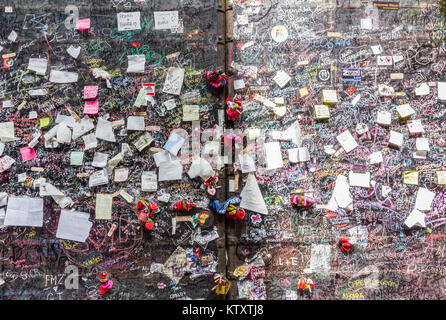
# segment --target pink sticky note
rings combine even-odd
[[[76,26],[77,30],[82,31],[86,31],[90,29],[90,20],[89,18],[87,19],[77,20],[76,22]]]
[[[89,115],[94,115],[98,113],[99,111],[99,101],[85,101],[83,113]]]
[[[92,99],[96,99],[98,94],[98,86],[84,86],[84,99],[87,100]]]
[[[26,161],[31,160],[37,157],[36,153],[35,152],[34,148],[28,147],[24,147],[20,149],[20,150],[22,157],[23,161]]]

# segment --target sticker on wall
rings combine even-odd
[[[330,69],[326,68],[321,68],[323,69],[318,69],[317,74],[317,80],[323,82],[327,82],[331,80],[331,74]]]
[[[13,66],[14,64],[14,58],[16,54],[14,53],[9,53],[11,54],[6,54],[2,56],[3,58],[3,68],[9,68]]]
[[[277,42],[283,42],[287,40],[288,36],[288,32],[285,26],[274,26],[271,32],[272,39]]]

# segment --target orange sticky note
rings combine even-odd
[[[94,115],[98,113],[99,111],[99,101],[85,101],[83,113],[89,115]]]
[[[76,26],[77,30],[82,31],[86,31],[90,29],[90,19],[88,18],[89,19],[85,19],[77,20],[76,22]]]

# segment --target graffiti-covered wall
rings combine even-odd
[[[216,1],[186,0],[177,1],[133,0],[58,1],[2,0],[0,6],[0,47],[3,63],[0,79],[2,107],[0,111],[2,224],[0,231],[1,299],[208,299],[215,298],[213,275],[224,269],[224,256],[218,255],[217,242],[224,240],[223,220],[210,214],[208,207],[209,199],[200,179],[188,173],[193,160],[185,150],[191,145],[200,155],[206,144],[200,144],[200,134],[218,129],[217,98],[209,92],[203,79],[203,72],[217,68],[217,6]],[[104,285],[104,294],[98,290],[102,271],[114,282],[111,289]],[[195,204],[191,211],[179,213],[173,206],[179,201]],[[223,164],[211,163],[215,171],[221,170]],[[218,198],[225,189],[220,186],[214,196]]]
[[[3,62],[0,80],[0,296],[4,300],[32,299],[41,300],[157,300],[212,299],[275,300],[444,299],[444,253],[445,192],[444,121],[446,95],[443,3],[439,1],[232,0],[89,0],[3,0],[0,4],[0,54]]]
[[[229,178],[235,186],[233,195],[243,194],[249,175],[255,175],[268,213],[261,206],[250,212],[245,225],[234,224],[227,236],[232,240],[229,271],[238,287],[231,296],[252,299],[441,299],[445,298],[444,257],[445,193],[444,86],[444,22],[439,1],[365,1],[233,0],[232,27],[228,64],[238,72],[231,80],[231,96],[241,99],[244,114],[234,125],[246,138]],[[259,276],[245,277],[238,272],[241,266],[252,267]]]

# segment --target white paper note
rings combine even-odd
[[[14,132],[14,122],[10,121],[12,122],[4,122],[0,123],[0,141],[5,142],[7,142],[16,140],[16,138]]]
[[[178,28],[179,24],[179,16],[178,11],[155,11],[154,13],[155,25],[155,30],[175,29]]]
[[[168,151],[172,154],[176,156],[178,152],[181,148],[185,141],[185,139],[177,134],[173,132],[170,136],[168,140],[163,147],[164,149]]]
[[[68,49],[67,47],[67,52],[69,55],[75,59],[77,59],[81,51],[81,47],[80,46],[76,47],[75,48],[72,44]]]
[[[279,168],[283,167],[283,161],[281,151],[280,143],[278,142],[272,142],[268,143],[265,143],[265,147],[267,166],[267,170],[270,170]]]
[[[93,223],[89,221],[90,214],[82,212],[77,211],[61,210],[58,226],[56,234],[56,238],[59,238],[68,240],[81,242],[85,242],[90,232]]]
[[[47,70],[48,61],[47,59],[39,58],[30,58],[29,61],[28,66],[28,70],[35,71],[37,75],[45,75]]]
[[[348,130],[345,131],[336,137],[338,141],[346,152],[348,153],[357,147],[358,145],[356,141]]]
[[[89,187],[91,188],[96,186],[108,184],[108,176],[104,168],[103,170],[97,171],[90,175],[89,180]]]
[[[50,75],[49,81],[55,83],[63,83],[61,84],[68,83],[73,83],[78,81],[78,73],[62,71],[51,70]]]
[[[22,226],[43,227],[43,198],[13,197],[9,197],[8,202],[4,224],[6,226]]]
[[[245,185],[240,195],[241,199],[240,207],[249,210],[259,213],[267,215],[268,211],[256,179],[253,173],[249,174]]]
[[[157,191],[158,187],[157,180],[157,175],[155,171],[144,171],[141,176],[141,185],[142,191],[151,192]]]
[[[145,69],[145,63],[146,59],[145,55],[129,55],[127,56],[128,60],[128,67],[126,72],[129,73],[144,73]]]
[[[183,68],[170,67],[167,72],[166,78],[164,83],[163,92],[169,94],[176,95],[180,95],[184,79],[185,71]]]
[[[118,31],[141,30],[140,13],[141,12],[137,11],[135,12],[118,12],[117,17]]]
[[[437,193],[433,192],[425,188],[421,187],[418,190],[417,196],[416,198],[415,209],[422,211],[430,211],[433,200],[436,194]]]
[[[446,100],[446,82],[442,82],[438,81],[437,85],[438,93],[438,99],[441,100]]]
[[[204,180],[206,180],[215,175],[215,172],[210,164],[207,160],[202,158],[200,158],[193,160],[193,161],[188,172],[189,177],[193,179],[199,176]]]
[[[362,173],[355,173],[351,171],[349,173],[349,182],[350,186],[354,186],[361,187],[370,188],[370,172]]]
[[[426,227],[425,220],[426,215],[422,212],[416,209],[414,209],[407,218],[406,217],[405,223],[407,226],[407,227],[411,228],[416,225],[417,226]]]
[[[145,121],[144,116],[129,116],[127,119],[127,130],[141,131],[145,131]]]
[[[91,134],[83,136],[82,138],[84,142],[85,146],[85,150],[93,149],[97,147],[97,142],[98,144],[96,137],[94,133],[91,133]]]
[[[153,154],[155,162],[157,167],[159,167],[161,163],[166,161],[170,161],[172,160],[169,152],[167,151],[163,151]]]
[[[99,152],[96,152],[95,151],[93,160],[92,165],[94,167],[104,168],[107,164],[108,158],[108,154]]]
[[[113,199],[111,195],[105,194],[98,194],[100,193],[96,194],[96,200],[95,219],[105,219],[109,220],[111,219],[112,211],[112,201]]]
[[[339,207],[348,209],[353,210],[353,198],[351,194],[349,189],[349,185],[347,182],[347,177],[343,175],[338,175],[336,179],[335,186],[333,190],[332,196],[329,201],[326,208],[331,211],[336,212]]]
[[[116,142],[115,136],[113,131],[112,122],[110,122],[101,118],[99,118],[95,133],[95,138],[111,142]]]
[[[91,130],[94,129],[94,124],[88,118],[84,118],[79,122],[74,121],[73,128],[72,137],[73,141],[77,139]]]
[[[163,181],[180,180],[182,179],[183,166],[181,165],[180,160],[174,160],[172,161],[167,161],[160,163],[159,170],[159,181]]]
[[[239,159],[240,165],[242,172],[243,173],[255,172],[256,170],[256,166],[254,161],[250,155],[246,153],[247,154],[239,155]]]
[[[282,70],[279,70],[276,75],[273,79],[277,84],[280,88],[281,88],[285,87],[287,83],[291,80],[291,78],[287,73]]]

